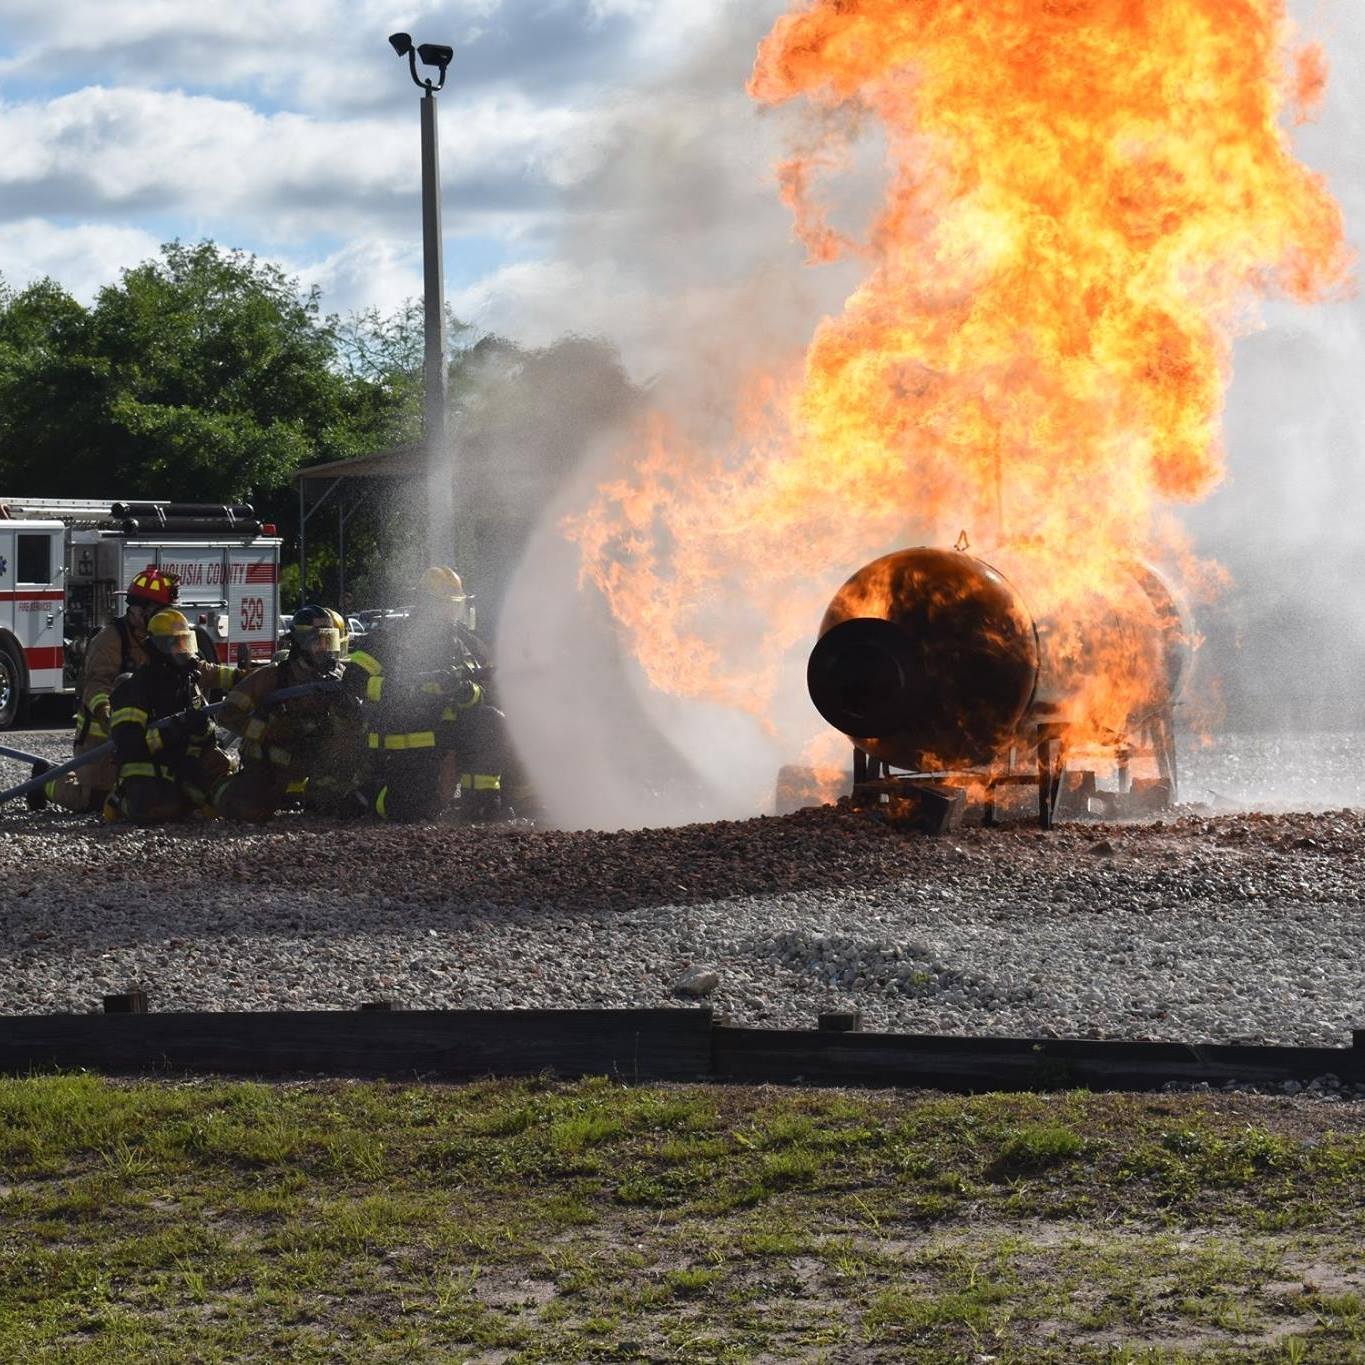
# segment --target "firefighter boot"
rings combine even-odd
[[[48,797],[44,787],[37,787],[26,793],[26,803],[30,811],[42,811],[48,804]],[[39,759],[32,764],[31,776],[36,779],[51,769],[53,765],[45,760]]]
[[[495,788],[491,789],[462,790],[457,808],[463,823],[472,824],[482,824],[493,823],[510,816],[510,811],[504,809],[501,791]]]

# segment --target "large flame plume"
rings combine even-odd
[[[823,321],[802,358],[775,356],[768,372],[743,376],[723,436],[688,415],[655,414],[624,472],[569,529],[581,546],[584,578],[604,591],[652,685],[670,693],[711,698],[765,716],[836,585],[873,554],[921,539],[949,545],[965,527],[976,550],[1015,578],[1036,618],[1066,623],[1053,647],[1075,664],[1070,689],[1093,732],[1120,731],[1135,702],[1151,690],[1151,652],[1130,649],[1130,630],[1095,631],[1133,601],[1132,561],[1185,556],[1170,506],[1204,497],[1223,476],[1220,417],[1234,335],[1254,324],[1256,300],[1272,293],[1307,303],[1344,288],[1351,264],[1339,210],[1321,179],[1294,159],[1286,125],[1309,114],[1326,78],[1322,51],[1297,44],[1280,0],[814,0],[780,19],[759,47],[749,92],[761,105],[806,101],[805,138],[776,175],[813,264],[855,255],[867,269],[840,315]],[[874,126],[886,146],[885,200],[861,240],[838,228],[821,193]]]

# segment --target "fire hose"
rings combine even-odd
[[[114,744],[111,739],[14,787],[0,793],[0,805],[38,789],[53,780],[103,758],[114,751]],[[330,679],[282,689],[272,694],[260,704],[264,707],[311,693],[340,690],[340,683]],[[160,730],[185,716],[195,713],[207,716],[216,715],[227,703],[223,701],[200,708],[190,708],[159,720],[149,726],[149,730]],[[36,756],[0,746],[0,754],[28,761],[39,761]]]
[[[36,762],[45,761],[38,755],[0,744],[0,757],[11,758],[30,765]]]

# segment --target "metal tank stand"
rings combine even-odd
[[[1167,809],[1178,801],[1178,775],[1172,707],[1163,707],[1138,721],[1136,738],[1119,737],[1111,749],[1116,765],[1116,791],[1108,792],[1094,789],[1093,782],[1087,797],[1100,807],[1099,813],[1109,818],[1130,818]],[[1131,772],[1132,760],[1153,759],[1157,770],[1157,778],[1134,778]]]
[[[851,803],[854,809],[878,812],[893,824],[932,833],[949,832],[960,824],[966,801],[964,788],[946,783],[942,779],[958,775],[947,773],[893,773],[890,766],[855,746]]]
[[[996,791],[1002,785],[1036,785],[1038,796],[1038,818],[1041,829],[1051,829],[1055,823],[1059,800],[1067,776],[1068,740],[1068,724],[1059,718],[1059,708],[1053,703],[1035,701],[1021,729],[1028,738],[1023,745],[1010,745],[1003,764],[992,769],[987,778],[983,824],[990,827],[997,823]],[[1018,766],[1021,751],[1036,755],[1036,763],[1030,767]]]
[[[1036,786],[1039,827],[1048,830],[1067,815],[1096,815],[1112,819],[1136,818],[1169,808],[1177,800],[1177,766],[1172,709],[1165,708],[1141,719],[1136,738],[1115,735],[1113,743],[1090,750],[1077,750],[1070,742],[1070,726],[1055,703],[1035,702],[1003,760],[992,768],[930,773],[900,772],[855,746],[851,805],[858,809],[880,808],[891,818],[937,831],[955,826],[961,813],[949,806],[966,802],[964,786],[952,785],[954,778],[984,784],[983,826],[998,824],[997,791],[1008,786]],[[1101,752],[1116,762],[1117,791],[1099,790],[1094,770],[1068,767],[1087,752]],[[1133,760],[1153,759],[1157,778],[1137,778],[1132,775]]]

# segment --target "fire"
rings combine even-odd
[[[583,579],[603,590],[654,687],[769,714],[836,584],[878,552],[919,541],[949,546],[965,526],[977,552],[1012,578],[1038,620],[1058,623],[1050,646],[1080,724],[1092,734],[1119,732],[1153,686],[1156,653],[1131,646],[1149,602],[1132,588],[1135,560],[1190,560],[1169,509],[1204,497],[1224,474],[1219,422],[1234,336],[1254,324],[1256,300],[1272,293],[1307,303],[1345,288],[1351,264],[1339,209],[1321,179],[1295,160],[1283,123],[1306,116],[1321,95],[1327,67],[1318,47],[1298,48],[1281,0],[813,0],[779,19],[760,46],[748,90],[761,105],[805,100],[810,134],[775,177],[813,264],[854,255],[867,271],[840,314],[821,323],[800,362],[784,356],[742,382],[731,426],[721,439],[661,413],[651,418],[632,465],[568,529],[581,546]],[[873,120],[886,142],[886,195],[864,241],[834,228],[819,189]]]

